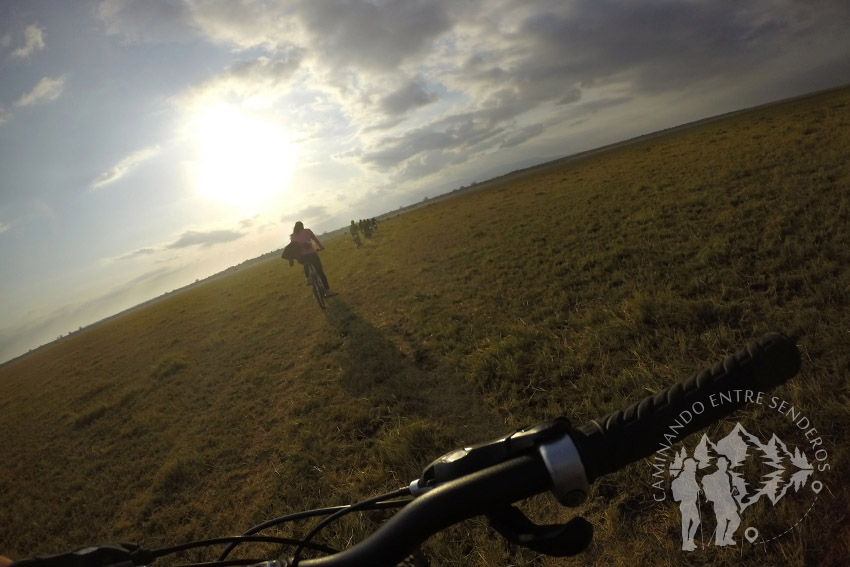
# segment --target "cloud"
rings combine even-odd
[[[478,111],[450,115],[419,128],[409,130],[398,136],[387,136],[380,139],[359,158],[362,163],[380,169],[390,169],[403,166],[404,162],[420,154],[428,152],[454,152],[462,149],[473,151],[482,149],[481,144],[490,140],[493,147],[500,142],[494,138],[505,131],[505,127],[499,125],[500,120],[498,111],[494,113],[494,108]],[[433,155],[427,161],[444,165],[444,161],[436,161]]]
[[[256,225],[258,221],[262,220],[262,216],[258,213],[250,217],[242,219],[239,223],[240,228],[244,229],[248,229]]]
[[[102,0],[97,9],[97,17],[104,25],[106,32],[133,43],[164,43],[185,41],[201,36],[210,41],[242,50],[260,47],[274,53],[292,44],[291,38],[300,34],[293,19],[287,16],[293,9],[284,3],[270,3],[266,0]]]
[[[247,234],[247,230],[257,225],[261,218],[259,214],[252,217],[243,219],[239,223],[240,230],[217,229],[203,230],[186,230],[171,243],[140,248],[117,257],[105,259],[104,262],[114,262],[154,256],[163,252],[195,246],[200,246],[206,248],[216,245],[230,242],[241,239]]]
[[[455,103],[448,112],[389,136],[365,138],[359,151],[350,151],[347,156],[380,171],[393,170],[401,180],[438,172],[464,153],[468,159],[502,148],[514,148],[552,128],[624,103],[640,104],[643,97],[708,87],[730,73],[757,74],[761,61],[770,60],[789,48],[788,40],[800,43],[801,37],[825,24],[834,40],[840,38],[840,25],[824,22],[820,10],[811,5],[781,0],[762,0],[732,7],[714,2],[678,2],[663,0],[630,4],[627,8],[611,0],[578,0],[570,3],[512,2],[480,3],[478,17],[456,11],[452,29],[442,35],[440,48],[422,59],[418,85],[426,92],[443,92]],[[384,113],[405,112],[416,102],[415,83],[380,99]],[[850,22],[850,6],[832,2],[827,9],[837,21]],[[547,113],[545,122],[535,113]]]
[[[45,48],[44,37],[44,30],[36,25],[33,24],[26,27],[24,31],[25,42],[23,46],[17,48],[10,53],[10,58],[15,59],[24,59],[29,58],[32,54]],[[9,37],[5,42],[10,43],[11,39]]]
[[[41,79],[37,85],[32,90],[21,97],[21,98],[13,104],[18,107],[27,107],[54,101],[60,97],[64,89],[65,81],[65,77],[51,78],[46,77]]]
[[[406,60],[425,54],[441,34],[450,30],[452,23],[446,3],[427,0],[391,0],[378,3],[366,2],[347,2],[337,3],[306,0],[301,3],[297,10],[297,16],[309,35],[312,48],[319,52],[322,59],[336,67],[348,67],[382,72],[394,71]]]
[[[517,130],[505,136],[500,145],[501,148],[508,148],[517,146],[532,138],[537,136],[543,132],[546,127],[544,124],[538,123]]]
[[[189,97],[262,98],[300,133],[316,148],[321,140],[333,140],[333,149],[313,159],[320,163],[329,154],[370,172],[391,171],[397,184],[508,148],[520,151],[545,133],[547,141],[567,137],[571,126],[593,117],[604,132],[602,109],[625,104],[637,108],[655,95],[708,97],[733,76],[752,83],[772,65],[777,77],[785,56],[845,59],[850,51],[850,4],[842,0],[814,3],[791,0],[757,0],[733,4],[708,0],[647,0],[626,5],[614,0],[467,0],[341,0],[335,1],[201,0],[101,1],[99,15],[111,31],[129,39],[159,41],[175,37],[199,36],[239,53],[244,60],[196,85]]]
[[[383,0],[379,2],[354,1],[322,2],[303,0],[275,3],[256,0],[207,0],[203,2],[193,0],[185,3],[191,7],[192,24],[211,40],[243,50],[261,47],[271,52],[287,51],[296,46],[310,51],[316,61],[337,70],[343,67],[374,70],[391,71],[407,59],[426,52],[438,36],[452,27],[447,8],[451,3],[427,0]]]
[[[313,206],[309,206],[299,211],[293,215],[285,215],[281,219],[282,223],[291,222],[290,216],[294,216],[297,221],[302,221],[306,222],[315,221],[328,215],[328,207],[316,205]]]
[[[556,104],[561,105],[569,104],[577,102],[581,100],[581,90],[575,87],[567,89],[567,90]]]
[[[153,248],[142,248],[119,257],[115,258],[115,261],[121,261],[126,260],[153,255],[153,254],[157,253],[157,250]]]
[[[515,23],[508,34],[496,27],[473,29],[463,46],[472,54],[461,73],[453,74],[451,80],[477,89],[515,87],[523,101],[532,104],[561,99],[566,91],[628,82],[633,94],[649,94],[683,88],[733,73],[754,72],[764,62],[782,54],[815,28],[837,38],[843,25],[846,31],[850,7],[833,1],[822,6],[786,0],[759,0],[735,5],[710,1],[681,2],[672,0],[659,0],[631,3],[626,7],[614,0],[578,0],[568,3],[554,4],[542,9],[538,6],[527,14],[515,14]],[[507,26],[507,17],[496,18],[499,26]]]
[[[159,146],[152,146],[134,152],[121,160],[115,165],[109,169],[101,173],[92,183],[90,189],[98,189],[115,182],[122,178],[128,174],[142,163],[155,156],[160,152]]]
[[[292,13],[298,9],[297,2],[270,4],[264,0],[243,0],[237,3],[230,0],[191,0],[193,24],[208,38],[214,42],[231,46],[239,50],[244,50],[261,47],[271,52],[279,52],[298,44],[303,44],[303,35]]]
[[[97,6],[96,15],[104,25],[107,34],[120,36],[132,43],[144,42],[163,43],[185,40],[198,34],[193,23],[192,9],[190,3],[183,1],[157,0],[147,0],[143,2],[132,0],[102,0]]]
[[[6,232],[11,229],[11,225],[1,222],[0,223],[0,234]]]
[[[272,58],[261,56],[253,60],[240,61],[230,66],[223,72],[212,76],[190,88],[186,93],[178,98],[178,102],[190,106],[198,104],[210,99],[222,100],[234,96],[245,99],[255,97],[264,97],[273,101],[284,93],[283,89],[299,69],[302,61],[299,53],[292,53],[284,57]]]
[[[387,95],[380,101],[379,105],[383,112],[390,115],[396,115],[403,114],[409,111],[429,104],[437,100],[437,96],[428,92],[418,81],[411,81],[400,89]]]
[[[290,57],[273,59],[266,57],[260,57],[252,61],[243,61],[232,66],[229,70],[228,74],[232,79],[253,84],[259,83],[271,86],[275,86],[288,80],[297,70],[301,62],[300,58],[296,54]]]
[[[230,230],[221,230],[199,231],[190,230],[185,232],[174,242],[166,246],[167,249],[174,249],[185,248],[195,246],[209,247],[218,244],[234,241],[244,237],[243,233]]]

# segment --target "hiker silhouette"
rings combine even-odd
[[[705,475],[702,479],[702,485],[706,499],[712,503],[717,523],[717,528],[715,534],[715,545],[722,546],[735,545],[734,534],[741,522],[737,503],[733,495],[731,477],[728,471],[729,460],[725,457],[721,456],[716,459],[717,470],[711,474]]]
[[[694,538],[696,531],[700,524],[700,518],[698,506],[698,499],[700,487],[696,479],[696,461],[692,458],[684,459],[682,470],[674,479],[671,484],[671,489],[674,500],[680,503],[680,510],[682,518],[682,551],[692,551],[696,549]]]

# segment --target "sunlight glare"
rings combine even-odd
[[[192,176],[195,189],[203,198],[221,203],[232,208],[255,209],[270,203],[284,192],[298,162],[295,148],[287,139],[283,130],[274,123],[244,111],[236,106],[221,103],[205,107],[197,114],[192,124],[192,134],[197,152],[197,158],[192,167]]]

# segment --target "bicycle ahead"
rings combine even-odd
[[[328,291],[324,284],[324,283],[318,272],[317,268],[312,263],[308,267],[308,282],[312,289],[313,294],[316,299],[319,306],[322,310],[326,308],[326,299],[328,296]]]
[[[582,553],[593,537],[592,524],[579,516],[562,525],[537,525],[512,504],[550,490],[562,505],[574,508],[588,497],[592,482],[653,454],[676,416],[700,403],[705,409],[686,423],[677,423],[677,441],[711,425],[744,405],[744,399],[716,405],[706,403],[711,397],[734,390],[768,391],[796,375],[800,368],[800,353],[791,339],[778,333],[770,333],[706,370],[659,393],[577,428],[564,418],[516,431],[496,440],[451,451],[427,465],[420,478],[399,489],[349,506],[338,506],[292,514],[268,521],[246,531],[242,536],[211,539],[151,550],[127,543],[96,546],[53,556],[40,556],[12,564],[29,567],[128,567],[152,564],[155,560],[190,549],[227,545],[216,561],[194,566],[251,565],[269,567],[389,567],[412,564],[410,558],[425,540],[454,524],[476,516],[486,516],[492,528],[514,545],[524,546],[544,555],[563,557]],[[312,540],[325,527],[342,516],[356,511],[400,509],[370,536],[348,549],[338,550]],[[228,558],[237,547],[252,542],[276,543],[295,551],[275,558],[263,557]],[[314,517],[325,517],[301,538],[282,538],[258,534],[273,527]]]
[[[326,299],[332,295],[320,273],[316,263],[304,261],[299,250],[299,243],[293,242],[284,248],[280,258],[289,261],[290,268],[296,261],[305,267],[305,274],[307,278],[307,285],[310,286],[320,308],[324,310],[326,307]]]

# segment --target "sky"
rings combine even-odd
[[[127,308],[283,246],[297,219],[319,234],[510,171],[711,116],[850,83],[850,2],[843,0],[138,0],[0,0],[0,363]]]

